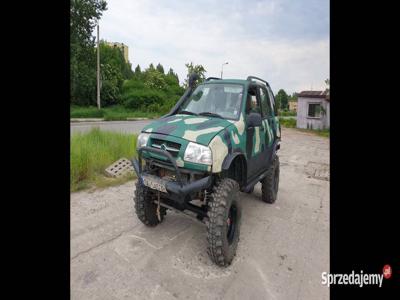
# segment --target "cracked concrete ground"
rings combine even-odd
[[[329,289],[321,284],[321,273],[329,270],[329,139],[291,129],[283,129],[280,154],[281,166],[280,186],[277,203],[270,205],[262,202],[260,198],[260,184],[257,185],[253,194],[240,194],[243,208],[241,238],[236,257],[229,268],[220,268],[212,264],[206,253],[206,231],[204,225],[168,210],[166,221],[154,228],[149,228],[140,223],[133,211],[133,199],[134,183],[130,182],[120,186],[92,192],[80,192],[71,194],[71,299],[78,299],[296,299],[329,299]]]

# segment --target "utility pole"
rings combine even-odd
[[[228,64],[228,62],[226,62],[222,64],[221,71],[221,80],[223,76],[223,66]]]
[[[99,20],[97,20],[97,103],[98,109],[101,109],[100,98],[100,56],[99,39]]]

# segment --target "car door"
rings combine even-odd
[[[265,166],[265,151],[266,147],[265,142],[265,127],[263,123],[262,126],[250,127],[246,126],[246,136],[247,134],[246,143],[246,148],[248,164],[248,179],[259,174]],[[261,108],[260,95],[257,91],[257,88],[254,88],[253,92],[249,92],[247,102],[247,115],[253,112],[260,113],[262,112]]]
[[[263,133],[264,135],[265,146],[264,153],[263,167],[266,168],[269,163],[269,158],[271,157],[271,153],[273,145],[275,138],[275,132],[274,127],[275,117],[274,113],[273,102],[271,101],[271,97],[266,87],[262,86],[263,87],[258,87],[258,92],[260,97],[261,107],[261,112],[263,121],[262,121],[264,129]]]

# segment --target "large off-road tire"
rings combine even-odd
[[[216,184],[211,195],[209,203],[207,229],[208,249],[208,253],[212,261],[221,266],[226,266],[230,264],[235,256],[240,234],[241,212],[241,207],[239,201],[239,185],[234,179],[226,178]]]
[[[148,188],[142,184],[138,181],[136,182],[135,199],[134,197],[136,215],[142,223],[148,226],[155,226],[162,222],[166,214],[166,210],[164,207],[160,207],[160,220],[158,219],[157,212],[157,206],[153,201],[157,199],[154,193],[150,192]]]
[[[280,165],[279,161],[279,157],[276,155],[269,169],[266,177],[261,181],[262,185],[262,200],[265,202],[273,204],[276,201],[279,187],[279,175],[280,171],[279,167]]]

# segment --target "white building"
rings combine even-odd
[[[330,101],[329,92],[325,91],[303,91],[298,94],[297,107],[297,127],[307,129],[330,129]]]

